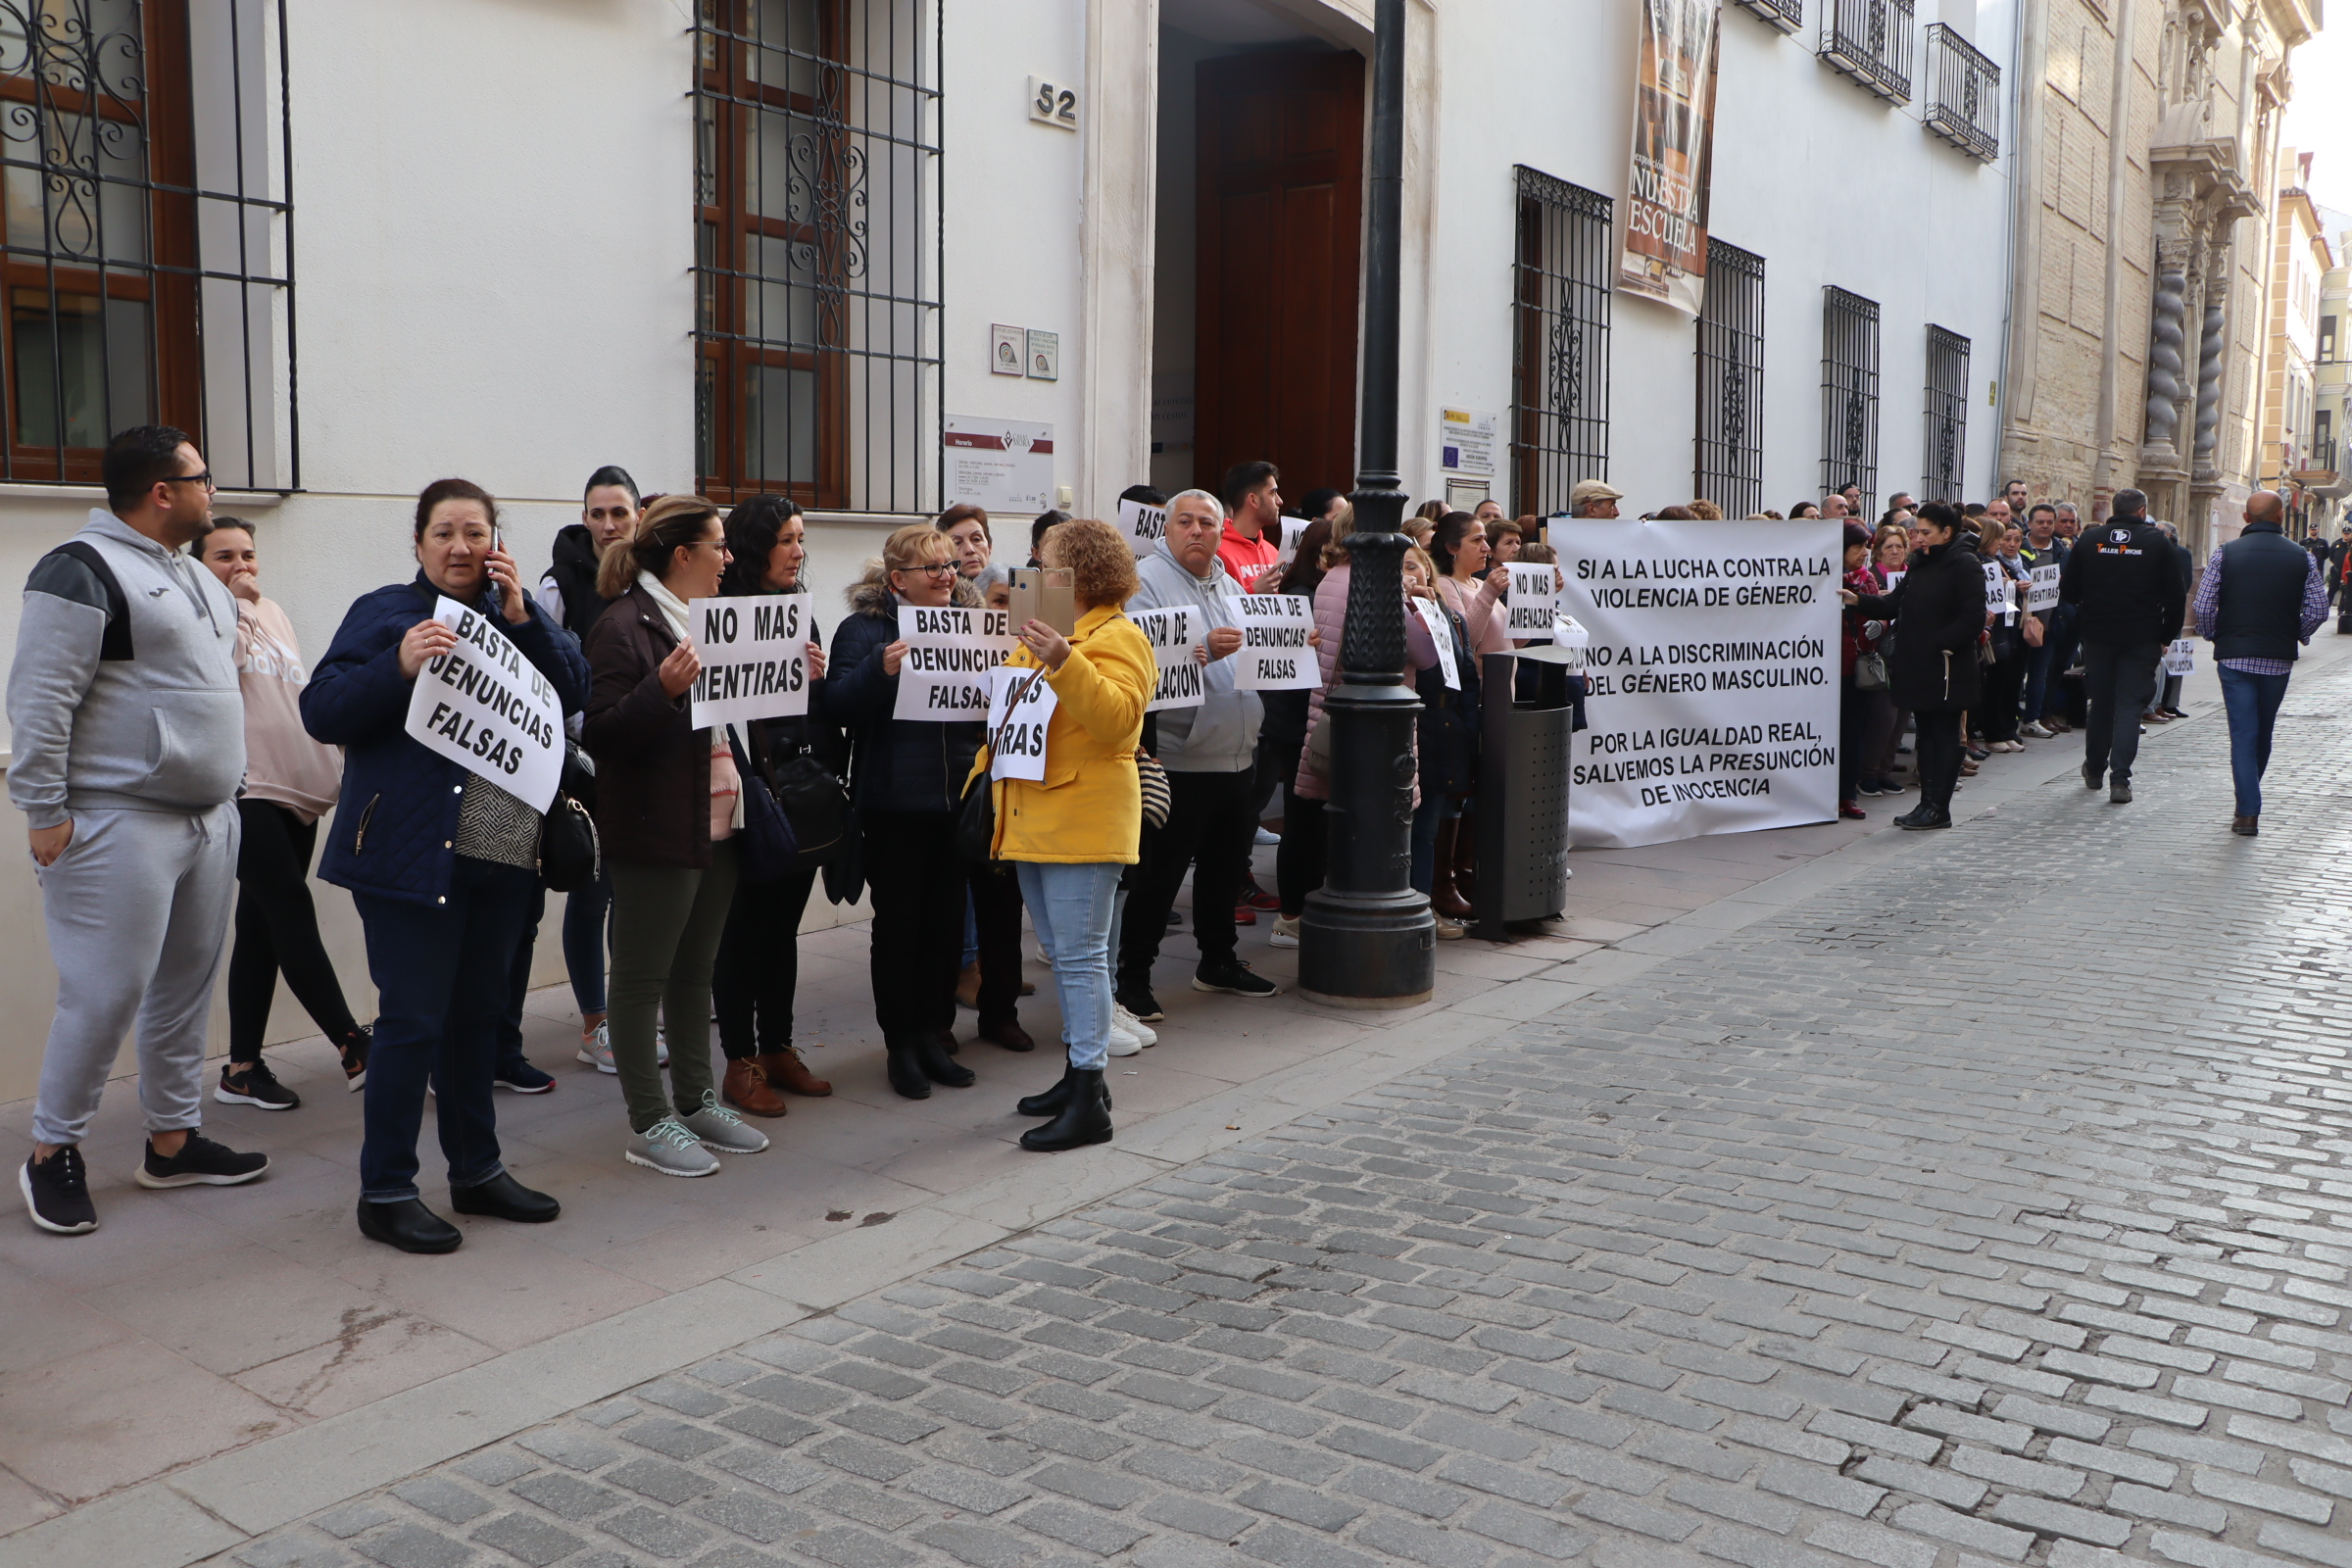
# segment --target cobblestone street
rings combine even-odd
[[[918,1277],[233,1549],[248,1568],[829,1564],[1242,1564],[1346,1568],[1383,1559],[1455,1568],[1558,1560],[1649,1567],[2164,1562],[2218,1568],[2352,1564],[2352,1088],[2340,1016],[2352,994],[2342,936],[2352,902],[2333,873],[2352,760],[2351,667],[2300,677],[2286,704],[2262,838],[2230,837],[2225,728],[2206,719],[2143,755],[2139,804],[2118,808],[2064,777],[1778,912],[1418,1072]]]

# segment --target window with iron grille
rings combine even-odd
[[[1824,21],[1821,59],[1880,96],[1906,103],[1911,98],[1914,50],[1914,0],[1824,0]]]
[[[1969,371],[1971,339],[1931,324],[1927,333],[1923,498],[1957,504],[1963,499],[1966,477],[1966,437],[1969,410]]]
[[[1973,157],[1987,163],[1997,160],[1999,144],[1999,67],[1947,25],[1939,23],[1929,26],[1929,99],[1923,121],[1927,127]]]
[[[1703,306],[1696,324],[1696,405],[1694,424],[1694,495],[1717,501],[1728,516],[1744,517],[1763,510],[1762,449],[1765,262],[1762,257],[1710,237]]]
[[[698,460],[704,493],[727,502],[761,492],[788,495],[816,510],[909,513],[935,510],[940,480],[940,322],[939,41],[937,13],[922,0],[700,0],[696,29]]]
[[[1566,512],[1572,487],[1581,479],[1607,477],[1610,288],[1616,259],[1612,200],[1526,167],[1519,167],[1514,307],[1514,384],[1511,436],[1514,512],[1545,515]]]
[[[1802,25],[1804,0],[1738,0],[1739,4],[1783,33],[1792,33]]]
[[[1831,285],[1825,289],[1823,351],[1823,416],[1822,480],[1824,495],[1857,484],[1862,488],[1866,511],[1877,490],[1881,312],[1878,303]]]
[[[180,426],[195,438],[223,488],[296,488],[291,252],[283,9],[271,0],[0,0],[0,207],[6,215],[0,331],[0,478],[20,482],[97,482],[102,451],[112,431],[155,421]]]

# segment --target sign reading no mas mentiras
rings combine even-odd
[[[899,612],[900,639],[906,644],[898,678],[894,718],[914,721],[984,720],[990,704],[990,673],[1018,646],[1007,625],[1007,612],[960,607],[901,606]]]
[[[418,743],[498,786],[534,810],[544,811],[553,801],[561,779],[563,729],[561,706],[553,687],[489,618],[444,596],[436,604],[433,618],[454,628],[460,640],[454,649],[427,662],[414,682],[405,731]]]
[[[1571,758],[1570,829],[1574,845],[1635,847],[1710,834],[1831,820],[1835,817],[1839,708],[1839,524],[1834,520],[1751,521],[1590,520],[1556,532],[1568,584],[1563,606],[1589,631],[1587,729],[1574,736]]]
[[[796,594],[700,599],[688,604],[688,624],[703,667],[691,692],[690,722],[698,728],[723,723],[807,714],[808,703],[807,649],[810,634],[813,595]]]

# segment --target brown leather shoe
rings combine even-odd
[[[721,1093],[727,1103],[749,1114],[764,1117],[782,1117],[789,1107],[783,1098],[770,1086],[757,1061],[750,1058],[728,1060]]]
[[[1011,1020],[992,1025],[984,1025],[978,1032],[978,1038],[998,1045],[1003,1049],[1018,1053],[1026,1053],[1035,1050],[1035,1041],[1017,1022]]]
[[[2241,836],[2259,836],[2259,820],[2257,816],[2238,815],[2233,816],[2231,830],[2233,834]]]
[[[802,1058],[796,1049],[788,1048],[781,1052],[766,1054],[754,1058],[767,1084],[790,1094],[811,1097],[829,1096],[832,1092],[832,1084],[815,1076]]]
[[[968,1009],[977,1009],[981,978],[979,964],[975,962],[962,967],[958,975],[956,987],[956,1000],[959,1006]]]

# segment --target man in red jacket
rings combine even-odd
[[[1253,590],[1259,576],[1273,567],[1278,559],[1281,534],[1281,503],[1278,471],[1273,464],[1261,461],[1237,465],[1227,472],[1220,493],[1227,514],[1217,554],[1220,563],[1245,592]]]

